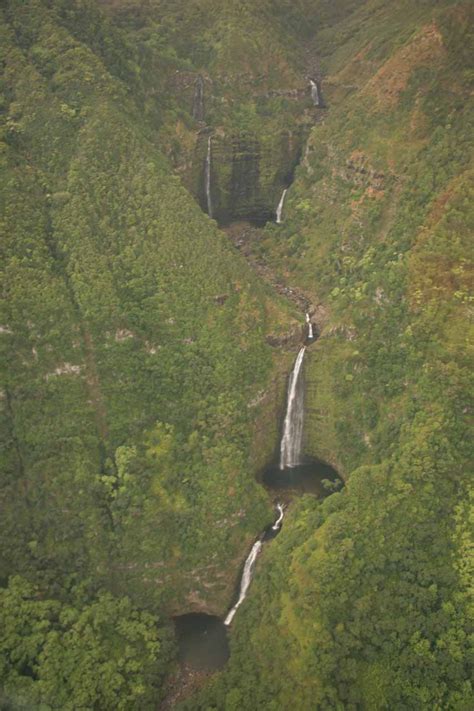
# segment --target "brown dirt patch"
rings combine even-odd
[[[438,63],[445,57],[446,53],[441,34],[435,24],[431,23],[423,28],[414,39],[395,53],[378,71],[365,87],[363,93],[371,96],[375,96],[378,104],[390,108],[397,104],[401,93],[406,87],[413,71],[420,66],[430,66],[434,63]]]

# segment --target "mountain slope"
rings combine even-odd
[[[289,323],[283,307],[274,301],[174,177],[157,144],[154,124],[140,115],[140,92],[124,82],[133,72],[133,51],[96,11],[95,18],[101,53],[71,34],[67,28],[73,8],[60,3],[9,3],[3,10],[3,59],[5,66],[2,184],[5,209],[5,301],[1,336],[4,346],[3,423],[6,440],[2,527],[3,541],[2,576],[14,571],[41,576],[50,582],[70,569],[154,606],[170,598],[177,609],[192,592],[198,604],[225,605],[233,582],[233,561],[247,541],[269,517],[268,505],[248,461],[254,411],[246,406],[268,381],[273,358],[264,336],[276,327],[269,317]],[[200,569],[214,567],[217,589],[208,591],[200,582]],[[76,35],[88,18],[77,5]],[[209,526],[216,528],[212,541],[205,534]],[[165,566],[165,575],[145,572]]]
[[[271,518],[268,498],[254,477],[275,450],[284,380],[294,354],[274,346],[299,341],[300,327],[292,308],[262,283],[203,210],[206,149],[211,136],[212,196],[219,221],[271,219],[283,187],[290,183],[282,226],[268,223],[248,246],[276,279],[299,287],[315,305],[321,336],[306,355],[306,453],[336,465],[347,486],[320,503],[307,496],[289,509],[282,534],[263,552],[252,589],[232,628],[232,655],[226,670],[184,706],[190,709],[471,709],[471,645],[469,428],[472,353],[469,349],[472,213],[472,8],[469,2],[419,2],[376,0],[227,2],[9,0],[1,8],[2,98],[1,182],[3,223],[1,423],[2,433],[0,597],[2,702],[9,708],[156,708],[175,653],[169,635],[170,615],[199,610],[221,614],[229,604],[237,570],[249,543]],[[307,78],[322,75],[327,113],[312,105]],[[198,86],[204,87],[203,108],[195,112]]]

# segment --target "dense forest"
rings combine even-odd
[[[230,711],[279,710],[469,711],[473,708],[472,375],[472,316],[474,7],[469,0],[170,0],[5,0],[0,7],[2,260],[0,428],[0,710],[21,711],[56,709]],[[304,455],[333,465],[345,485],[323,500],[309,494],[290,501],[281,534],[262,550],[250,592],[229,631],[231,657],[223,669],[183,689],[173,617],[194,611],[222,617],[232,604],[236,580],[250,545],[273,518],[273,501],[259,477],[275,456],[281,429],[287,376],[301,342],[305,308],[320,336],[306,353]],[[275,211],[283,189],[287,189],[282,224],[275,224]],[[315,106],[309,82],[317,82],[323,98]]]

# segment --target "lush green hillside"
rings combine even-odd
[[[139,78],[151,57],[141,58],[135,44],[101,15],[94,3],[32,2],[7,2],[2,8],[2,108],[3,300],[1,321],[2,377],[1,577],[5,584],[11,574],[24,576],[5,593],[5,624],[11,632],[1,652],[0,672],[7,697],[53,704],[72,693],[71,707],[117,708],[109,694],[120,697],[120,708],[151,698],[162,673],[156,639],[155,620],[148,615],[138,631],[126,631],[127,614],[137,620],[134,604],[161,615],[192,609],[224,610],[232,593],[236,571],[247,544],[272,516],[267,498],[254,479],[256,463],[248,459],[257,407],[249,405],[270,380],[273,358],[265,336],[288,328],[289,310],[265,289],[172,173],[160,150],[159,131],[167,99],[157,95],[153,107],[143,108],[146,81]],[[104,691],[81,696],[74,680],[52,682],[55,672],[44,657],[50,644],[61,644],[92,616],[103,615],[105,641],[91,631],[91,646],[104,644],[97,657],[107,662],[108,626],[123,607],[124,615],[123,646],[130,634],[130,670],[120,662],[125,682],[104,679]],[[36,622],[13,616],[15,597]],[[262,433],[261,452],[271,452],[275,442]],[[21,639],[37,626],[38,638],[30,644]],[[143,663],[145,677],[134,679],[132,669]],[[83,672],[84,686],[97,684]],[[76,610],[72,618],[60,606]]]
[[[313,305],[323,335],[306,356],[306,453],[334,464],[346,478],[346,487],[320,504],[308,496],[291,507],[282,533],[263,553],[253,587],[232,628],[232,655],[226,670],[186,704],[190,710],[432,709],[466,711],[474,705],[471,685],[472,559],[468,429],[472,388],[469,344],[472,226],[472,6],[469,2],[388,0],[145,1],[137,0],[8,0],[0,10],[2,77],[1,101],[2,285],[1,345],[0,604],[0,706],[10,709],[156,709],[175,658],[169,616],[196,609],[221,614],[229,605],[237,572],[248,545],[271,517],[270,501],[254,477],[275,449],[284,384],[300,329],[292,306],[275,296],[205,213],[204,166],[208,135],[212,136],[212,196],[219,221],[270,217],[302,154],[286,201],[284,225],[268,224],[248,247],[273,276],[305,291]],[[312,107],[308,76],[322,76],[327,112]],[[203,107],[196,107],[198,86],[203,86]]]
[[[467,3],[407,3],[368,2],[352,16],[316,37],[327,76],[324,86],[330,109],[324,123],[313,130],[296,182],[289,191],[284,227],[270,226],[255,248],[273,267],[325,303],[327,315],[321,340],[310,350],[306,451],[338,464],[349,480],[344,490],[320,505],[308,499],[294,509],[283,533],[266,553],[249,600],[236,623],[230,667],[201,700],[190,701],[189,708],[244,709],[471,709],[472,638],[468,637],[472,615],[472,508],[470,499],[472,448],[469,443],[472,337],[469,331],[472,276],[472,76],[472,6]]]

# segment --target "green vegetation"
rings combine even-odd
[[[160,151],[159,131],[160,97],[153,108],[143,111],[144,82],[138,49],[90,3],[6,2],[1,19],[3,65],[1,179],[3,225],[1,345],[2,351],[2,442],[0,579],[19,573],[34,590],[35,608],[45,634],[26,661],[4,669],[6,697],[45,704],[72,694],[75,705],[117,709],[110,696],[113,692],[123,706],[153,697],[170,655],[140,642],[156,624],[149,612],[165,622],[171,612],[201,607],[224,611],[233,589],[235,572],[248,543],[272,516],[264,491],[255,483],[255,469],[249,457],[256,409],[247,406],[269,382],[273,358],[264,336],[289,322],[288,307],[274,300],[185,190]],[[136,633],[130,665],[125,652],[121,681],[104,679],[104,687],[86,697],[58,678],[41,651],[75,634],[74,620],[63,626],[61,608],[74,608],[86,620],[103,601],[112,611],[124,604],[126,617],[145,607],[144,628]],[[114,639],[90,639],[99,667],[91,660],[91,673],[96,674]],[[71,575],[88,592],[78,605],[68,581]],[[98,685],[83,672],[83,687]],[[261,441],[262,450],[271,451],[275,443]],[[158,669],[152,686],[149,680],[154,663]],[[87,647],[77,649],[77,656],[87,656]],[[143,678],[133,668],[143,665]]]
[[[439,3],[435,9],[422,4],[369,2],[342,23],[321,33],[327,71],[326,96],[331,107],[325,122],[313,130],[304,159],[288,197],[284,226],[269,226],[257,247],[276,272],[285,273],[327,305],[328,315],[321,339],[308,354],[306,450],[338,465],[347,478],[346,488],[320,505],[307,499],[292,511],[281,537],[266,551],[250,597],[235,624],[229,668],[199,698],[189,701],[188,709],[395,709],[469,709],[473,705],[472,674],[472,494],[469,435],[472,377],[469,323],[472,277],[470,258],[474,220],[472,201],[472,71],[465,53],[472,25],[472,7],[465,3]]]
[[[159,117],[161,142],[164,151],[188,188],[206,210],[204,190],[204,170],[208,131],[212,132],[213,153],[212,184],[214,215],[220,223],[250,217],[258,222],[273,217],[281,191],[298,159],[304,136],[312,119],[306,110],[311,106],[306,77],[306,58],[300,35],[308,36],[311,31],[307,18],[311,4],[307,0],[297,3],[268,1],[263,3],[207,0],[144,3],[133,1],[112,6],[113,15],[146,62],[140,77],[143,84],[148,83],[145,96],[158,95],[164,109]],[[202,122],[192,115],[198,77],[203,81],[203,111]],[[150,98],[144,98],[144,106],[150,109]]]
[[[254,218],[275,206],[302,147],[304,154],[287,198],[284,225],[269,224],[252,246],[278,278],[304,290],[324,315],[321,339],[307,351],[306,452],[338,466],[347,486],[321,503],[305,496],[289,510],[282,535],[264,549],[250,595],[234,620],[229,666],[183,706],[191,711],[354,709],[467,711],[472,708],[472,523],[469,430],[472,352],[469,348],[472,270],[469,260],[473,226],[472,5],[463,1],[353,0],[180,1],[10,0],[1,7],[0,188],[2,203],[1,407],[0,542],[0,707],[7,709],[156,709],[174,668],[171,615],[199,609],[221,614],[228,607],[242,555],[272,515],[268,499],[254,475],[272,454],[283,385],[273,385],[294,356],[267,345],[295,325],[293,309],[264,285],[199,206],[207,135],[191,113],[197,76],[204,77],[206,122],[213,130],[213,197],[222,219]],[[324,73],[323,91],[329,110],[304,138],[317,118],[305,89],[317,56]]]
[[[166,658],[166,636],[163,645],[157,631],[157,620],[153,615],[135,610],[127,598],[118,599],[107,593],[102,593],[91,601],[85,589],[78,588],[71,590],[76,604],[64,604],[57,600],[44,599],[39,590],[20,577],[13,577],[8,589],[0,591],[0,621],[2,632],[0,647],[0,667],[3,684],[4,701],[11,700],[13,708],[24,709],[33,707],[70,709],[85,708],[109,708],[126,709],[133,707],[149,708],[153,701],[157,700],[164,670],[158,663],[158,659]]]

